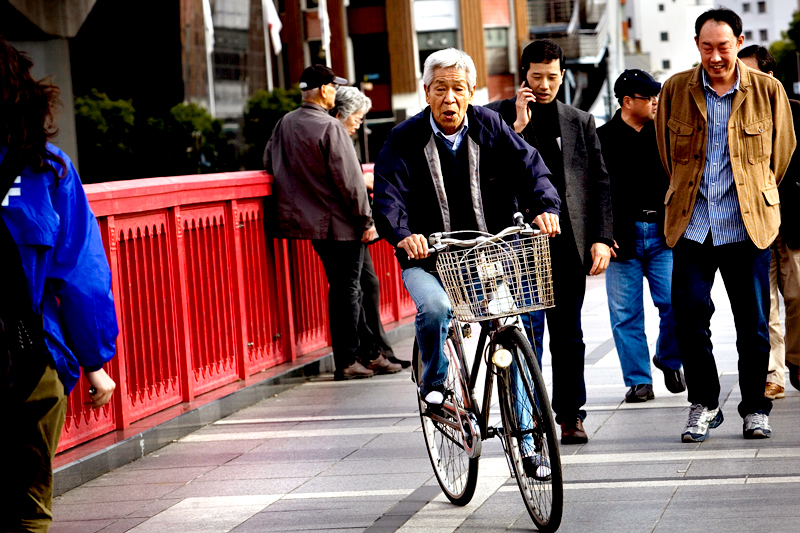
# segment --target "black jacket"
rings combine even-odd
[[[541,212],[558,213],[560,204],[557,192],[549,179],[549,172],[539,154],[504,124],[497,114],[478,107],[469,106],[467,112],[469,127],[463,142],[470,144],[470,170],[478,190],[473,192],[473,205],[479,225],[484,224],[487,231],[495,233],[512,224],[512,214],[519,209],[529,223]],[[442,198],[442,190],[432,171],[438,163],[430,154],[433,136],[430,120],[430,107],[395,127],[390,133],[375,163],[374,210],[378,233],[394,246],[412,234],[429,235],[436,232],[462,229],[448,227],[447,200]],[[431,269],[433,261],[411,261],[404,250],[397,250],[396,254],[402,268],[416,266]]]
[[[618,109],[614,117],[606,124],[597,129],[597,134],[601,143],[602,152],[611,183],[614,237],[618,245],[617,260],[630,259],[635,254],[636,236],[635,223],[645,209],[658,211],[653,221],[661,224],[663,229],[665,207],[664,199],[669,186],[669,178],[662,166],[658,150],[654,123],[648,123],[638,132],[624,122]]]
[[[600,149],[600,143],[596,134],[594,117],[588,113],[557,101],[561,138],[561,146],[566,195],[562,200],[566,203],[577,249],[584,266],[591,265],[592,259],[589,251],[593,243],[602,242],[609,245],[613,244],[612,216],[609,179]],[[499,113],[507,124],[512,127],[516,117],[515,97],[490,103],[485,107]],[[536,148],[533,124],[529,124],[520,135],[528,143]]]
[[[794,249],[800,248],[800,154],[800,150],[796,150],[792,157],[790,164],[779,186],[781,217],[780,235],[789,248]],[[789,100],[792,112],[795,133],[800,139],[800,100]]]

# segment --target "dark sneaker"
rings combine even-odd
[[[539,454],[535,454],[531,456],[523,457],[522,461],[525,473],[527,477],[533,478],[539,481],[547,481],[551,480],[551,468],[549,462]]]
[[[391,374],[399,372],[402,370],[402,366],[391,362],[384,356],[381,353],[378,357],[371,361],[366,362],[365,367],[368,369],[373,371],[377,374]]]
[[[664,374],[665,387],[672,393],[679,393],[685,391],[686,389],[685,381],[681,369],[675,370],[669,368],[660,363],[654,355],[652,360],[655,367],[662,371]]]
[[[582,419],[577,415],[574,422],[561,423],[561,444],[583,444],[588,442],[588,436],[583,427]]]
[[[337,370],[334,375],[334,380],[339,381],[353,379],[367,378],[371,377],[376,373],[371,370],[364,367],[361,363],[356,361],[352,364],[341,371],[341,372]]]
[[[655,398],[651,384],[640,384],[631,387],[625,396],[625,402],[630,403],[644,402]]]
[[[789,379],[791,384],[795,389],[800,390],[800,367],[786,360],[786,366],[789,372]]]
[[[682,435],[682,442],[701,442],[707,439],[708,435],[709,429],[718,427],[723,422],[724,418],[721,410],[719,407],[715,409],[711,410],[699,404],[692,404],[690,410],[687,422]]]
[[[752,439],[771,438],[771,428],[769,424],[768,415],[760,413],[755,413],[747,415],[744,419],[743,430],[744,439]]]

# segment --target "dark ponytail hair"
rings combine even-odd
[[[51,170],[58,179],[63,178],[67,171],[65,163],[61,158],[47,150],[46,143],[59,132],[54,122],[54,107],[60,105],[58,88],[47,79],[39,81],[33,79],[30,72],[33,64],[29,57],[10,45],[4,38],[0,35],[0,146],[6,145],[8,149],[6,156],[12,158],[9,163],[29,166],[35,171]]]

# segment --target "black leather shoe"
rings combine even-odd
[[[561,428],[561,443],[566,445],[571,444],[583,444],[588,442],[588,436],[583,426],[582,419],[576,415],[576,420],[562,423],[560,424]]]
[[[789,371],[789,379],[791,384],[795,389],[800,390],[800,377],[798,374],[800,370],[799,366],[786,361],[786,366]]]
[[[653,356],[653,365],[664,373],[664,379],[666,388],[672,393],[679,393],[685,391],[686,387],[683,375],[681,369],[675,370],[668,368],[663,365]]]
[[[388,356],[387,359],[392,363],[401,365],[402,368],[405,369],[411,366],[411,361],[407,360],[398,359],[398,358],[392,355],[393,356]]]
[[[644,402],[655,398],[653,391],[652,385],[648,384],[640,384],[631,387],[625,396],[625,402],[632,403]]]

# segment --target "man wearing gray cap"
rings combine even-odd
[[[612,258],[606,273],[606,288],[613,335],[626,386],[630,387],[624,401],[631,403],[654,399],[649,350],[644,328],[643,279],[647,279],[652,299],[660,314],[660,328],[653,364],[663,371],[667,389],[674,394],[685,390],[681,369],[681,363],[674,332],[675,323],[671,305],[672,251],[667,245],[664,236],[664,197],[669,187],[669,179],[660,161],[654,123],[661,84],[646,72],[638,69],[623,71],[615,83],[614,92],[621,107],[610,121],[596,130],[611,184],[614,239],[618,246],[616,258]]]
[[[369,377],[377,373],[394,373],[402,368],[360,343],[358,329],[362,303],[360,280],[367,243],[377,238],[362,172],[350,139],[342,123],[327,112],[334,106],[337,86],[347,84],[347,80],[336,76],[331,69],[322,65],[314,65],[305,69],[301,76],[302,106],[287,114],[276,124],[263,156],[266,171],[274,176],[273,193],[276,203],[279,228],[286,238],[310,239],[323,264],[329,284],[329,319],[337,380]]]

